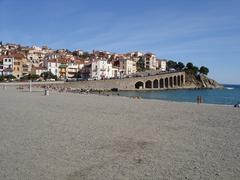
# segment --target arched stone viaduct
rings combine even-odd
[[[136,79],[134,83],[134,89],[166,89],[179,88],[185,85],[185,73],[183,72],[178,72],[176,73],[170,73],[153,76],[143,77],[139,79]]]
[[[185,72],[175,72],[171,73],[163,73],[158,75],[141,77],[128,78],[120,79],[113,79],[105,80],[89,81],[71,82],[63,84],[66,87],[79,88],[88,89],[108,89],[117,88],[120,90],[151,90],[156,89],[154,90],[161,89],[171,89],[180,88],[184,86],[185,84]]]

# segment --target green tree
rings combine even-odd
[[[29,74],[20,78],[22,80],[36,80],[41,76],[34,74]]]
[[[4,77],[2,76],[0,76],[0,81],[4,81]]]
[[[190,70],[192,70],[194,66],[193,65],[191,62],[189,62],[186,64],[186,68]]]
[[[0,81],[11,80],[15,80],[17,78],[15,76],[11,75],[8,75],[4,76],[0,76]]]
[[[169,69],[174,68],[175,69],[177,65],[177,62],[170,60],[168,61],[167,62],[167,68]]]
[[[51,71],[46,71],[48,72],[43,72],[40,76],[44,78],[44,80],[49,79],[53,79],[57,80],[57,76],[52,73]]]
[[[184,63],[180,62],[179,61],[175,67],[175,69],[179,70],[183,70],[185,67]]]
[[[186,67],[185,72],[192,74],[197,75],[199,71],[199,69],[196,65],[195,67],[190,61],[189,63],[187,63]]]
[[[7,80],[16,79],[16,77],[12,75],[8,75],[3,77],[7,79]]]
[[[199,71],[199,68],[197,66],[193,66],[192,70],[193,74],[197,75]]]
[[[136,64],[137,66],[137,71],[144,71],[145,69],[145,63],[143,58],[141,56],[139,60],[138,60]]]
[[[201,66],[199,72],[202,74],[208,75],[209,71],[209,69],[207,67],[203,66]]]

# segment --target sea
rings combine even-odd
[[[184,89],[178,90],[174,90],[156,91],[158,90],[150,91],[120,91],[119,94],[121,96],[133,97],[136,96],[140,97],[144,99],[148,99],[165,100],[169,101],[186,102],[197,102],[197,96],[202,96],[204,103],[211,104],[233,105],[240,103],[240,85],[224,85],[224,88],[220,89],[190,89],[188,90]]]

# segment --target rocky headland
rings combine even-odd
[[[223,85],[222,85],[216,81],[210,78],[205,75],[202,74],[196,75],[190,73],[186,73],[185,86],[185,88],[208,88],[212,89],[219,88],[223,88]]]

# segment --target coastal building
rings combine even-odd
[[[99,80],[102,79],[108,79],[113,77],[112,72],[112,63],[108,60],[104,58],[99,58],[101,59],[96,59],[92,61],[90,76],[93,79]]]
[[[167,61],[165,60],[160,60],[156,61],[158,62],[158,69],[161,71],[166,71],[167,67]]]
[[[86,80],[89,79],[92,71],[92,64],[91,63],[88,63],[84,64],[84,65],[80,71],[80,75],[82,79]]]
[[[14,57],[8,56],[7,56],[3,58],[3,69],[8,69],[6,68],[12,69],[14,64]]]
[[[127,53],[130,54],[131,57],[141,57],[145,54],[144,53],[138,51]]]
[[[31,71],[31,74],[39,75],[39,76],[43,73],[48,71],[47,68],[43,67],[33,67]]]
[[[7,50],[15,50],[19,48],[20,46],[21,45],[6,43],[8,44],[2,45],[4,49],[5,48]]]
[[[59,71],[58,67],[61,65],[61,61],[60,61],[57,59],[50,59],[52,60],[48,60],[46,64],[48,65],[46,66],[48,71],[50,71],[52,74],[57,76],[58,78],[59,76]]]
[[[60,57],[60,54],[56,53],[48,53],[47,55],[46,53],[45,60],[47,60],[56,59]]]
[[[136,73],[137,71],[136,65],[136,61],[135,61],[131,59],[121,59],[119,60],[120,64],[120,70],[122,70],[124,76],[130,75]]]
[[[95,59],[103,58],[108,59],[110,59],[112,55],[110,52],[106,51],[97,51],[93,50],[93,55]]]
[[[79,49],[78,49],[74,51],[73,50],[73,54],[78,55],[76,56],[80,56],[84,54],[84,51]]]
[[[143,57],[145,69],[150,70],[156,70],[158,66],[158,63],[155,55],[151,53],[146,53]]]
[[[35,66],[36,67],[40,66],[40,63],[41,65],[45,57],[45,54],[44,54],[40,52],[31,52],[33,53],[28,53],[27,56],[28,61],[32,63],[31,64]]]
[[[58,59],[54,59],[46,60],[47,61],[43,64],[48,64],[46,65],[47,71],[53,72],[51,73],[55,75],[59,78],[61,78],[66,79],[75,77],[75,75],[79,73],[82,68],[84,67],[85,63],[83,60],[75,60],[64,58],[56,58]]]
[[[76,76],[84,66],[84,61],[78,60],[74,60],[76,61],[72,61],[68,62],[68,67],[67,69],[68,73],[67,78],[72,78]]]
[[[58,67],[59,76],[58,77],[62,79],[67,79],[68,75],[68,66],[67,62],[61,62],[61,63]]]
[[[28,65],[26,70],[26,65],[30,64],[29,63],[23,54],[15,54],[13,55],[14,59],[13,73],[13,77],[14,76],[18,79],[19,79],[25,75],[29,74],[31,70],[31,69]]]
[[[32,67],[31,63],[28,62],[24,64],[23,64],[22,68],[23,66],[22,72],[22,76],[26,76],[26,75],[30,74]]]
[[[121,78],[121,72],[118,67],[114,66],[112,68],[112,78]]]
[[[0,56],[0,76],[3,76],[3,61]]]
[[[7,56],[3,56],[2,59],[2,63],[3,61],[2,65],[3,69],[2,70],[2,75],[4,76],[13,75],[14,58],[15,57]]]

